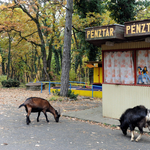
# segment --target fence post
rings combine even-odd
[[[41,92],[42,94],[43,83],[41,81]]]
[[[51,94],[50,87],[51,89],[50,84],[50,80],[49,83],[49,94]]]
[[[93,86],[95,85],[92,85],[92,99],[93,97]]]

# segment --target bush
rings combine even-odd
[[[1,75],[0,78],[0,82],[4,81],[2,80],[7,80],[7,75]]]
[[[77,98],[78,94],[74,94],[74,92],[70,90],[68,90],[68,94],[67,97],[71,98],[69,99],[73,99],[77,100]],[[59,92],[57,88],[54,92],[53,90],[53,95],[58,96],[60,96],[60,90]]]
[[[57,98],[56,97],[52,97],[51,96],[50,101],[57,101]]]
[[[78,100],[77,99],[78,94],[74,94],[74,92],[70,90],[68,90],[68,96],[71,100],[72,99]]]
[[[20,83],[18,80],[10,79],[6,80],[4,80],[1,82],[4,88],[5,87],[19,87]]]
[[[53,95],[58,96],[60,96],[60,90],[59,92],[57,88],[55,91],[52,91]]]

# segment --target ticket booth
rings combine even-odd
[[[116,24],[112,25],[86,28],[86,40],[90,43],[97,46],[101,47],[102,51],[102,84],[103,88],[102,97],[103,101],[102,104],[103,108],[102,112],[104,117],[116,118],[118,119],[125,110],[129,108],[133,107],[137,105],[143,105],[150,109],[150,19],[146,19],[148,20],[144,20],[127,22],[123,25]]]

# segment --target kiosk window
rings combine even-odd
[[[125,84],[134,84],[134,72],[133,55],[133,51],[119,51],[117,52],[104,52],[104,82],[107,83]]]

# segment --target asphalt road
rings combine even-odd
[[[120,130],[113,130],[83,122],[79,121],[75,121],[64,118],[66,117],[61,117],[59,123],[56,123],[52,115],[48,113],[49,123],[47,123],[43,114],[41,114],[40,118],[40,122],[36,122],[37,113],[31,114],[31,124],[26,126],[25,117],[26,114],[24,108],[20,108],[20,109],[3,105],[4,106],[0,105],[0,150],[103,150],[124,150],[128,149],[133,150],[150,150],[150,137],[143,135],[141,140],[138,142],[130,142],[130,135],[128,132],[128,136],[124,136]]]

